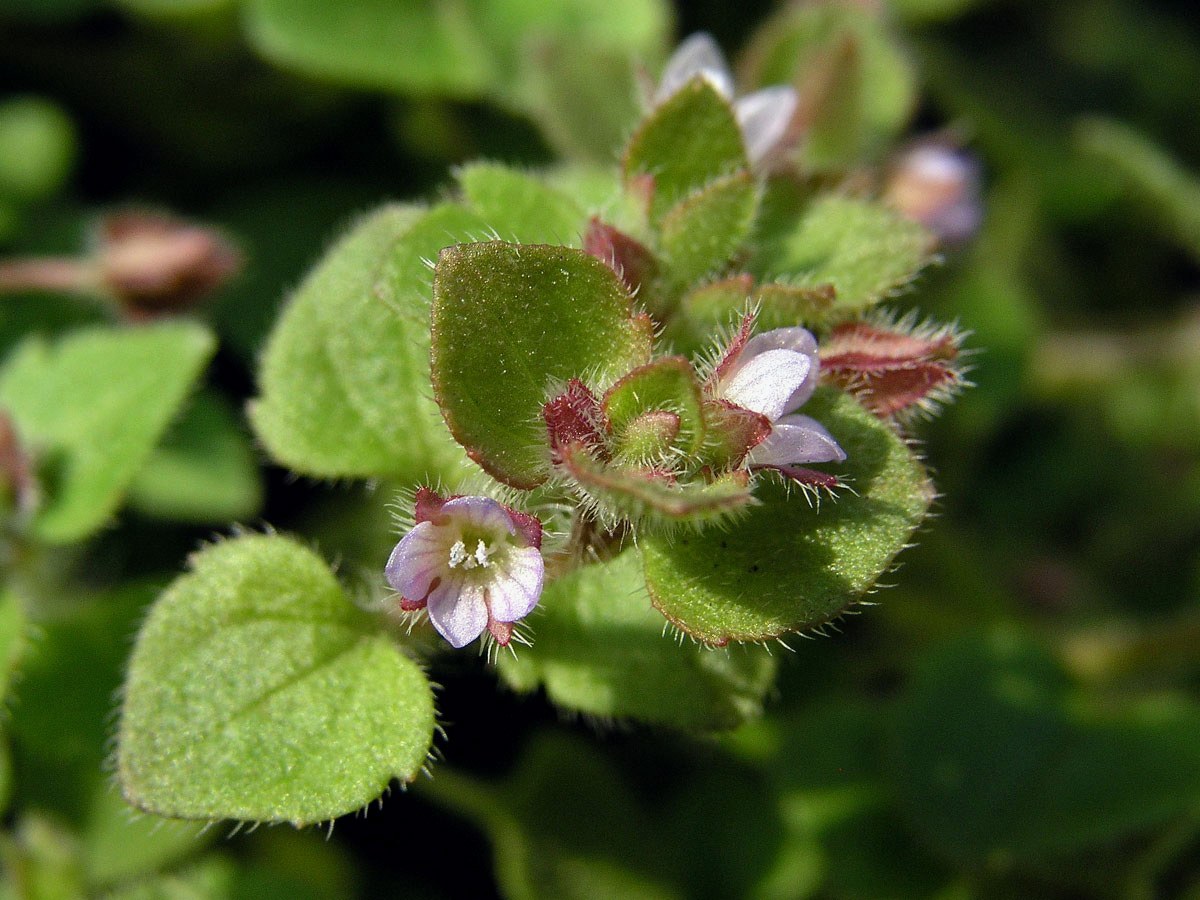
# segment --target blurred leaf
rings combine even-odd
[[[494,75],[492,52],[484,45],[471,20],[471,5],[461,0],[356,0],[352,3],[330,4],[324,0],[247,0],[244,11],[246,32],[251,44],[271,61],[315,77],[364,88],[395,90],[404,93],[443,93],[470,98],[485,93]]]
[[[499,785],[487,784],[445,768],[421,788],[437,799],[484,825],[493,844],[497,880],[505,896],[517,900],[682,900],[682,896],[664,875],[660,848],[640,839],[653,832],[652,822],[616,769],[592,747],[578,739],[547,733],[536,736],[524,753],[517,770]]]
[[[473,163],[459,169],[456,176],[470,206],[499,238],[520,243],[546,243],[579,247],[587,216],[571,197],[553,187],[535,175],[492,163]]]
[[[771,478],[760,478],[754,492],[761,503],[726,528],[712,528],[697,534],[643,535],[640,539],[648,585],[656,607],[675,625],[699,640],[720,645],[730,641],[758,641],[817,627],[835,619],[862,597],[905,545],[924,516],[934,494],[924,469],[901,437],[848,396],[830,388],[822,388],[803,410],[826,426],[849,456],[835,471],[854,490],[814,505]]]
[[[251,423],[272,457],[300,473],[319,477],[388,476],[407,481],[443,478],[451,485],[463,476],[465,459],[446,433],[436,406],[428,396],[428,272],[424,260],[435,258],[440,248],[481,230],[485,223],[459,206],[443,205],[427,211],[416,207],[387,206],[364,219],[330,250],[293,296],[266,344],[259,376],[260,396],[249,407]]]
[[[33,336],[17,348],[0,371],[0,406],[12,412],[21,440],[32,449],[46,499],[33,521],[33,532],[44,541],[62,543],[81,539],[102,526],[119,505],[125,492],[180,406],[215,348],[210,332],[196,324],[179,322],[127,329],[99,328],[76,331],[52,346]]]
[[[642,322],[632,317],[632,300],[614,272],[598,259],[572,248],[490,242],[460,245],[442,251],[434,275],[432,374],[435,395],[453,434],[490,474],[516,487],[531,488],[543,482],[549,473],[548,439],[540,411],[555,387],[574,377],[587,377],[602,384],[644,362],[649,356],[650,334]]]
[[[403,654],[377,623],[352,604],[322,559],[296,543],[280,537],[255,535],[229,540],[194,555],[191,573],[180,577],[156,602],[141,632],[130,663],[118,743],[117,770],[126,796],[141,808],[184,818],[225,818],[312,823],[354,811],[377,797],[394,777],[411,782],[425,761],[434,728],[433,693],[420,668]]]
[[[231,521],[244,521],[256,516],[262,501],[262,489],[255,454],[248,438],[234,412],[219,394],[207,391],[195,397],[135,478],[130,490],[129,504],[144,514],[166,519],[217,524]]]
[[[332,900],[340,895],[325,892],[290,873],[268,869],[252,863],[236,863],[224,856],[210,855],[188,867],[168,874],[157,875],[123,886],[105,895],[106,900]]]
[[[2,721],[10,683],[23,655],[27,639],[28,623],[19,597],[11,590],[3,589],[0,593],[0,721]]]
[[[184,822],[147,815],[132,807],[122,799],[116,786],[105,778],[92,793],[90,807],[82,824],[81,845],[82,860],[88,883],[95,887],[105,887],[160,870],[198,853],[216,838],[215,834],[205,834],[205,827],[198,823]]]
[[[0,103],[0,199],[25,201],[44,199],[59,190],[69,175],[76,155],[76,136],[72,121],[60,107],[48,100],[33,96],[8,99]]]
[[[648,114],[632,137],[625,151],[623,169],[626,182],[632,186],[640,179],[647,179],[652,186],[649,206],[653,220],[659,219],[676,205],[714,180],[748,168],[742,136],[730,104],[704,79],[697,77]]]
[[[846,313],[861,312],[907,285],[929,261],[933,246],[931,236],[919,225],[882,206],[838,195],[826,195],[813,202],[804,212],[791,232],[769,257],[758,260],[757,265],[767,276],[783,278],[787,283],[802,287],[816,287],[831,283],[837,292],[833,307]]]
[[[707,276],[719,273],[731,260],[750,234],[758,202],[757,186],[748,172],[743,171],[714,181],[686,198],[667,212],[662,221],[661,247],[672,280],[681,285],[688,284]]]
[[[516,656],[502,655],[497,666],[501,677],[515,690],[530,691],[542,684],[551,700],[559,706],[606,718],[630,717],[689,729],[720,729],[734,726],[761,713],[763,697],[773,682],[775,660],[756,647],[722,650],[680,645],[663,632],[662,618],[652,607],[636,552],[629,551],[611,561],[589,565],[547,586],[537,614],[527,621],[534,633],[533,647],[520,648]]]
[[[807,126],[801,150],[805,162],[814,168],[848,167],[862,158],[878,155],[910,119],[918,95],[915,71],[881,9],[848,0],[830,0],[819,3],[790,4],[760,28],[745,54],[742,72],[746,84],[758,87],[782,83],[795,85],[801,93],[801,116]]]
[[[115,4],[132,13],[156,19],[171,20],[187,20],[195,18],[205,17],[224,12],[234,7],[236,0],[115,0]]]
[[[78,849],[71,835],[51,818],[35,814],[21,816],[12,832],[0,832],[0,897],[4,900],[81,900],[85,895],[81,868],[78,857]]]
[[[1200,179],[1188,172],[1151,140],[1131,127],[1114,121],[1092,118],[1077,122],[1074,138],[1082,151],[1101,160],[1113,170],[1125,185],[1133,201],[1142,205],[1159,219],[1164,230],[1172,236],[1200,263]]]
[[[1200,807],[1200,708],[1181,700],[1131,703],[1115,708],[1083,694],[1073,695],[1063,673],[1040,648],[1007,631],[985,640],[960,640],[923,662],[899,710],[894,732],[896,781],[910,826],[944,857],[962,866],[1024,866],[1113,842],[1181,815],[1194,815]]]

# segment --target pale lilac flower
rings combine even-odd
[[[900,155],[890,172],[884,192],[887,199],[905,215],[925,225],[946,244],[963,244],[974,236],[982,224],[983,208],[980,164],[976,158],[944,141],[932,139],[915,144]]]
[[[720,365],[713,392],[716,397],[764,416],[771,422],[771,434],[751,449],[746,461],[752,467],[776,467],[845,461],[846,454],[825,427],[811,417],[794,412],[812,396],[818,382],[820,365],[816,340],[810,332],[800,326],[767,331],[751,338],[739,347],[735,344]]]
[[[663,103],[696,77],[704,78],[724,99],[732,101],[735,116],[741,130],[748,160],[754,166],[768,156],[784,139],[798,104],[798,95],[792,87],[785,85],[772,86],[736,99],[732,76],[721,50],[711,35],[701,32],[690,36],[682,42],[667,62],[654,97],[655,104]]]
[[[427,609],[432,626],[455,648],[463,647],[488,630],[501,645],[508,644],[513,624],[536,608],[544,583],[544,563],[540,550],[542,531],[539,520],[486,497],[464,496],[444,500],[428,489],[420,490],[416,499],[416,526],[396,545],[385,568],[386,579],[401,596],[402,610]]]

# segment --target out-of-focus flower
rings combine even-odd
[[[733,79],[724,55],[711,35],[702,32],[692,35],[682,42],[667,62],[654,97],[655,104],[663,103],[696,77],[704,78],[722,97],[732,101],[735,116],[741,130],[748,160],[755,166],[772,153],[785,138],[798,104],[798,95],[792,87],[785,85],[771,86],[735,99]]]
[[[416,524],[395,547],[385,568],[386,579],[401,596],[402,610],[427,609],[432,626],[455,648],[463,647],[488,630],[501,646],[509,643],[515,623],[536,608],[544,583],[544,562],[540,551],[542,530],[539,520],[486,497],[462,496],[444,500],[434,492],[423,487],[416,496]]]
[[[930,140],[915,145],[902,153],[892,168],[884,190],[885,198],[899,211],[929,228],[944,243],[961,244],[973,237],[980,227],[983,215],[980,166],[974,157],[944,142]]]
[[[813,394],[819,377],[820,363],[815,337],[803,327],[773,329],[748,339],[736,338],[717,368],[711,390],[714,397],[763,416],[772,423],[770,433],[752,448],[746,460],[751,467],[781,468],[812,463],[845,461],[846,454],[825,427],[813,418],[796,412]]]

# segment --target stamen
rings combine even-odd
[[[474,566],[474,561],[468,558],[465,547],[464,542],[460,539],[453,544],[450,550],[449,561],[449,566],[453,568],[461,566],[464,568],[470,568]]]
[[[488,551],[482,539],[477,542],[477,547],[474,554],[474,558],[481,567],[489,567]]]

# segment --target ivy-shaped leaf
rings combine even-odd
[[[435,395],[452,433],[488,473],[515,487],[533,488],[549,475],[549,443],[540,411],[556,386],[578,376],[602,387],[617,377],[649,359],[651,334],[649,320],[632,316],[632,299],[612,269],[596,258],[572,248],[488,242],[455,246],[442,252],[435,270],[432,321],[432,372]]]
[[[517,690],[531,691],[541,684],[555,705],[607,718],[628,717],[691,729],[731,728],[760,713],[763,696],[773,682],[775,660],[757,646],[718,650],[693,646],[681,647],[663,631],[662,617],[652,607],[636,552],[627,552],[610,561],[586,566],[547,586],[537,614],[527,621],[534,633],[533,646],[499,658],[500,677]]]
[[[869,589],[908,540],[930,504],[934,493],[922,465],[897,434],[847,395],[823,387],[803,409],[826,426],[846,452],[849,459],[835,471],[854,490],[811,506],[801,494],[769,478],[760,478],[754,494],[761,503],[727,527],[709,529],[698,534],[645,535],[638,541],[644,555],[647,583],[655,604],[671,622],[703,642],[719,645],[732,641],[763,640],[825,624],[840,615]]]
[[[865,201],[837,195],[826,195],[814,201],[804,212],[789,234],[783,237],[768,258],[757,260],[756,265],[769,277],[779,277],[797,287],[817,288],[832,284],[835,291],[834,309],[849,314],[863,311],[910,282],[930,260],[933,247],[933,237],[920,225],[885,207]]]
[[[117,767],[124,794],[136,806],[163,815],[185,818],[232,818],[308,824],[354,811],[379,796],[392,778],[411,782],[425,761],[434,728],[433,692],[417,664],[406,657],[373,619],[353,605],[326,565],[315,553],[281,536],[246,536],[215,545],[193,556],[191,572],[177,579],[155,604],[139,636],[129,668],[119,734]]]
[[[406,481],[440,479],[453,485],[466,471],[466,460],[446,432],[427,389],[429,373],[429,273],[424,260],[433,259],[441,247],[483,232],[486,224],[474,214],[454,204],[428,209],[390,205],[370,215],[334,246],[296,292],[273,331],[264,352],[260,376],[260,397],[250,405],[250,418],[260,438],[274,459],[298,472],[319,477],[393,477]]]
[[[122,497],[184,400],[214,350],[214,339],[204,327],[191,323],[173,323],[135,328],[96,328],[77,331],[52,346],[36,336],[18,346],[0,373],[0,408],[12,414],[21,443],[32,452],[45,500],[33,520],[33,531],[38,538],[55,544],[81,539],[101,527],[121,503]]]

